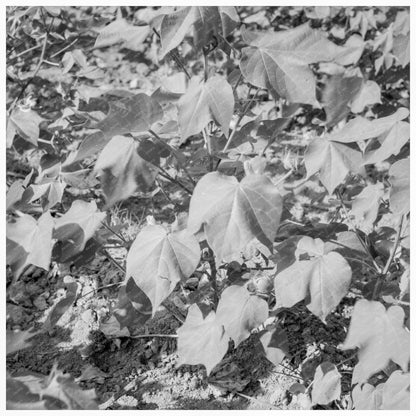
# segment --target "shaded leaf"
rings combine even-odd
[[[390,207],[391,211],[397,214],[407,214],[410,209],[410,159],[406,158],[396,162],[390,167],[389,174],[389,181],[392,186],[390,193]]]
[[[236,26],[239,19],[234,7],[226,6],[215,7],[213,6],[202,7],[198,6],[191,6],[189,7],[183,7],[173,13],[165,14],[161,23],[161,38],[162,44],[161,57],[165,56],[168,52],[177,47],[182,41],[191,28],[193,29],[193,42],[196,49],[200,49],[216,38],[228,36]]]
[[[233,285],[226,288],[222,293],[216,312],[216,319],[218,323],[223,325],[227,333],[233,340],[236,347],[243,341],[249,337],[252,329],[256,328],[264,322],[268,316],[268,305],[266,301],[255,295],[252,295],[245,287]]]
[[[199,244],[195,237],[186,230],[171,232],[161,225],[148,225],[137,235],[127,255],[126,272],[126,278],[132,277],[139,288],[147,295],[151,302],[153,307],[153,315],[161,303],[173,290],[179,281],[188,277],[195,271],[200,259],[200,249]]]
[[[138,147],[134,139],[130,137],[118,136],[114,136],[107,144],[100,154],[95,165],[95,170],[98,171],[102,188],[106,198],[107,208],[120,201],[128,198],[137,190],[143,192],[147,192],[153,184],[158,172],[156,168],[140,157],[137,151]]]
[[[346,118],[350,110],[348,104],[354,99],[361,89],[362,82],[362,78],[358,77],[346,77],[342,75],[334,75],[329,78],[324,87],[321,101],[326,114],[326,123],[328,127],[335,125]]]
[[[55,220],[55,225],[54,238],[55,238],[63,243],[62,251],[64,252],[64,258],[68,259],[84,249],[87,242],[94,234],[95,232],[100,226],[106,215],[105,212],[100,212],[97,208],[95,201],[87,202],[80,200],[75,200],[68,211],[61,217]]]
[[[28,342],[31,338],[40,332],[30,332],[29,330],[25,331],[14,331],[6,330],[6,355],[13,353],[32,346],[32,342]]]
[[[27,410],[31,411],[36,410],[48,410],[47,404],[45,400],[40,400],[39,395],[32,393],[25,383],[7,374],[6,381],[6,410]]]
[[[382,182],[376,182],[378,183],[368,185],[353,199],[350,214],[354,216],[354,222],[358,228],[366,232],[367,231],[371,232],[373,228],[373,225],[376,220],[381,200],[384,195],[384,186]]]
[[[404,373],[396,369],[390,376],[384,385],[383,392],[382,410],[410,410],[410,373]]]
[[[242,31],[243,39],[250,45],[242,50],[243,55],[240,64],[241,72],[246,80],[257,87],[268,89],[276,95],[285,98],[292,103],[301,103],[314,105],[319,107],[315,92],[315,79],[309,64],[325,61],[330,61],[343,52],[344,48],[338,46],[328,40],[323,32],[311,28],[307,22],[293,29],[264,34]]]
[[[204,227],[208,243],[213,250],[218,260],[232,260],[234,256],[239,254],[252,239],[256,238],[263,244],[270,247],[274,239],[280,220],[282,209],[282,199],[277,189],[265,175],[248,175],[239,183],[235,177],[227,176],[216,172],[212,172],[205,175],[198,183],[193,193],[190,204],[188,228],[191,232],[196,233]]]
[[[403,325],[405,315],[403,309],[398,306],[392,306],[386,311],[385,307],[379,302],[360,299],[355,304],[347,336],[345,341],[340,348],[346,350],[359,347],[358,356],[359,361],[354,369],[352,383],[364,382],[375,373],[386,368],[390,360],[394,361],[397,364],[406,372],[409,361],[409,333],[405,329]]]
[[[356,96],[352,99],[351,106],[351,111],[354,113],[359,113],[363,111],[366,106],[372,105],[377,103],[381,103],[381,90],[379,85],[374,81],[365,81],[362,85],[360,90]]]
[[[330,140],[328,136],[327,138],[316,138],[310,143],[306,151],[304,159],[308,178],[319,171],[319,178],[322,183],[331,195],[337,186],[341,184],[349,172],[357,172],[362,162],[362,156],[360,152],[336,141]]]
[[[202,313],[197,304],[190,305],[190,307],[184,324],[177,330],[178,338],[178,365],[186,364],[191,365],[196,365],[201,364],[205,366],[208,375],[215,366],[219,363],[228,350],[229,338],[223,327],[216,319],[215,311],[211,311],[204,320]]]
[[[120,43],[122,43],[122,47],[135,51],[140,51],[143,47],[144,40],[146,39],[150,31],[150,27],[148,25],[142,26],[137,26],[129,24],[124,18],[119,18],[100,30],[94,45],[94,48],[101,48]]]
[[[302,300],[306,299],[308,309],[324,322],[327,316],[339,303],[343,297],[347,294],[351,280],[352,272],[348,263],[339,253],[333,252],[325,253],[322,240],[308,237],[303,237],[297,245],[303,249],[299,252],[298,256],[307,249],[311,258],[308,260],[298,260],[290,266],[276,275],[274,282],[275,286],[276,302],[276,307],[291,307]]]
[[[106,117],[94,127],[101,131],[89,135],[82,142],[72,163],[93,155],[103,149],[113,136],[135,132],[137,133],[146,131],[157,121],[163,117],[163,110],[157,102],[146,94],[140,93],[135,95],[127,97],[115,102],[110,102],[110,110]]]
[[[52,237],[52,233],[54,225],[54,220],[47,211],[37,221],[29,215],[24,214],[12,223],[7,223],[6,229],[7,243],[7,264],[9,264],[17,278],[25,267],[30,264],[37,266],[46,270],[49,270],[50,263],[53,244]]]
[[[52,207],[61,202],[63,194],[66,184],[59,180],[55,180],[50,182],[39,184],[33,184],[28,187],[24,192],[22,196],[22,200],[26,203],[31,203],[39,199],[44,212],[48,211]]]
[[[14,137],[16,133],[20,135],[23,139],[37,146],[37,141],[39,137],[39,124],[44,120],[36,112],[30,109],[25,110],[20,108],[16,108],[11,114],[8,120],[7,125],[7,147],[11,147]]]
[[[261,334],[260,339],[264,349],[266,357],[270,362],[276,366],[280,364],[283,360],[285,356],[290,356],[289,351],[289,344],[286,332],[281,326],[277,326],[271,330],[268,330]]]
[[[382,397],[383,393],[384,383],[379,384],[375,387],[367,383],[361,385],[356,385],[352,391],[352,398],[355,410],[377,410],[381,409],[382,405]]]
[[[90,364],[88,364],[82,371],[81,375],[74,380],[78,383],[81,381],[88,381],[96,379],[102,379],[110,377],[110,375],[109,374],[104,372],[97,367],[94,366]]]
[[[315,372],[311,394],[313,403],[323,405],[328,404],[335,400],[339,400],[341,395],[341,375],[334,364],[326,361],[318,366]]]
[[[178,117],[181,134],[183,140],[192,135],[200,133],[205,126],[213,119],[221,126],[222,131],[226,137],[228,137],[229,125],[233,114],[234,106],[234,97],[231,85],[225,79],[216,75],[201,83],[197,77],[192,78],[190,82],[186,93],[180,99],[178,103]]]

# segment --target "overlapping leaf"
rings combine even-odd
[[[147,192],[153,183],[157,175],[157,169],[138,155],[138,146],[134,139],[130,137],[120,136],[114,136],[109,142],[102,151],[99,156],[95,165],[95,170],[99,172],[101,185],[106,198],[107,206],[111,206],[115,203],[125,199],[132,195],[137,190]]]
[[[29,215],[25,214],[21,216],[14,222],[8,223],[6,227],[7,247],[7,263],[12,269],[17,278],[26,266],[30,264],[49,270],[51,259],[51,254],[53,245],[52,234],[54,226],[54,221],[49,212],[45,212],[37,221]]]
[[[87,242],[94,234],[106,216],[105,212],[100,212],[97,208],[95,201],[87,202],[80,200],[75,200],[68,211],[61,217],[55,220],[54,238],[62,242],[62,249],[63,256],[61,260],[65,261],[83,250]]]
[[[229,341],[229,337],[224,328],[216,319],[215,311],[211,311],[204,319],[202,313],[197,304],[193,304],[189,309],[185,322],[177,331],[178,337],[178,365],[187,364],[192,365],[203,364],[206,368],[208,375],[212,370],[221,360],[227,352]]]
[[[347,175],[351,172],[357,172],[362,162],[362,156],[361,152],[336,141],[330,140],[329,137],[315,138],[309,145],[304,156],[304,160],[308,177],[319,172],[319,178],[322,183],[331,195],[336,187],[341,184]]]
[[[374,374],[381,370],[385,369],[391,360],[400,366],[404,371],[408,371],[410,348],[409,344],[410,340],[408,331],[404,328],[403,324],[405,316],[403,309],[398,306],[392,306],[387,310],[380,302],[361,299],[355,304],[347,336],[345,341],[341,348],[345,350],[358,347],[358,357],[359,361],[354,369],[352,383],[360,383],[364,382]]]
[[[36,112],[30,109],[25,110],[20,108],[16,108],[12,113],[8,119],[7,123],[7,127],[6,138],[7,147],[11,147],[16,133],[20,135],[23,139],[37,146],[37,141],[39,137],[39,124],[44,120]]]
[[[166,228],[160,225],[148,225],[138,234],[129,251],[127,256],[126,273],[126,279],[132,277],[137,285],[148,297],[152,304],[154,313],[163,300],[171,293],[179,281],[190,276],[196,268],[200,259],[200,250],[198,242],[195,237],[186,230],[169,232]]]
[[[150,27],[148,25],[142,26],[137,26],[129,24],[124,18],[118,18],[117,19],[99,31],[99,34],[94,44],[94,48],[100,48],[120,43],[126,48],[135,51],[140,51],[143,47],[143,43],[150,31]]]
[[[216,312],[216,319],[218,323],[223,325],[227,333],[233,340],[236,347],[243,341],[249,337],[252,329],[256,328],[264,322],[268,316],[268,303],[263,299],[250,293],[245,287],[233,285],[225,289],[222,293]]]
[[[180,131],[183,140],[192,135],[200,133],[205,126],[213,119],[220,125],[225,136],[228,138],[229,126],[234,110],[234,97],[231,85],[227,82],[225,78],[216,75],[201,83],[197,77],[192,78],[190,82],[186,93],[180,99],[178,103],[178,115]]]
[[[188,225],[190,232],[197,233],[204,228],[208,243],[213,250],[218,260],[231,260],[242,251],[253,238],[257,238],[263,244],[270,247],[274,239],[280,220],[282,209],[282,199],[277,189],[265,175],[248,175],[239,183],[235,177],[227,176],[216,172],[212,172],[205,175],[198,183],[191,198]]]
[[[285,356],[289,356],[289,344],[286,331],[280,326],[277,326],[271,330],[267,330],[262,333],[260,337],[261,342],[267,359],[273,364],[277,366],[282,362]]]
[[[326,361],[318,366],[315,372],[311,394],[313,403],[323,405],[328,404],[335,400],[339,400],[341,395],[341,375],[335,365]]]
[[[304,237],[298,242],[297,257],[297,261],[276,275],[275,280],[276,307],[290,307],[303,300],[306,299],[308,309],[317,316],[324,322],[327,316],[339,303],[343,297],[347,294],[351,280],[352,272],[348,263],[339,253],[326,251],[324,244],[321,239],[313,239],[309,237]],[[300,260],[300,254],[306,253],[310,256],[310,260]]]
[[[106,117],[95,126],[99,131],[88,136],[83,140],[72,163],[93,155],[102,150],[112,137],[134,132],[139,133],[147,130],[157,121],[163,117],[163,111],[158,102],[145,94],[141,93],[127,97],[115,102],[110,102],[110,110]]]
[[[177,47],[182,41],[191,28],[193,29],[193,41],[195,48],[200,49],[216,38],[228,36],[236,26],[239,20],[238,15],[234,7],[226,6],[209,6],[205,7],[197,6],[183,7],[173,13],[165,14],[161,23],[161,40],[162,44],[161,57],[165,56],[168,52]]]
[[[350,105],[352,113],[358,113],[362,112],[365,108],[367,106],[378,103],[381,103],[381,90],[379,85],[374,81],[365,81],[362,85],[360,90],[356,96],[353,99]]]
[[[316,85],[314,75],[308,64],[332,60],[343,52],[344,48],[338,46],[328,40],[323,32],[312,28],[306,23],[293,29],[266,34],[262,34],[243,31],[243,38],[250,46],[243,49],[243,54],[240,64],[241,71],[246,80],[255,86],[268,89],[276,95],[286,98],[289,102],[309,104],[320,107],[316,97],[315,89]]]
[[[390,208],[394,213],[401,214],[407,214],[410,209],[410,159],[406,158],[396,162],[390,167],[389,174],[389,181],[392,186],[390,193]]]

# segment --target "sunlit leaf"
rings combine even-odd
[[[205,175],[198,183],[193,193],[190,204],[188,227],[191,232],[198,233],[203,227],[209,244],[213,250],[218,260],[231,260],[242,251],[253,238],[257,238],[263,244],[270,247],[274,239],[280,220],[282,209],[282,199],[277,189],[265,175],[248,175],[240,182],[234,177],[224,175],[216,172],[212,172]]]
[[[328,404],[335,400],[339,400],[341,395],[341,375],[335,365],[326,361],[319,365],[316,369],[312,387],[312,402],[315,404],[319,404],[323,405]]]
[[[392,186],[390,193],[390,209],[397,214],[407,214],[410,209],[410,159],[406,158],[396,162],[390,167],[389,174],[389,181]]]

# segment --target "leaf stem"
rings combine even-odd
[[[171,176],[165,169],[159,166],[159,170],[160,170],[159,174],[166,179],[176,184],[186,191],[186,192],[191,195],[194,193],[190,190],[184,185],[179,181]]]
[[[239,117],[228,139],[226,144],[223,149],[223,153],[227,151],[231,143],[233,138],[237,131],[237,129],[247,111],[252,103],[256,98],[260,90],[259,86],[254,95],[247,103]]]
[[[394,259],[398,246],[400,242],[401,234],[403,226],[404,219],[404,215],[401,215],[400,219],[399,228],[397,232],[393,249],[390,254],[389,258],[383,270],[382,275],[386,276]]]

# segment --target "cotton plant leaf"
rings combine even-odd
[[[287,335],[285,329],[280,326],[277,326],[270,330],[263,331],[260,336],[260,341],[264,349],[266,358],[273,364],[277,366],[281,363],[286,356],[290,356],[289,351],[289,343]]]
[[[201,132],[204,127],[206,127],[210,120],[215,120],[221,127],[222,131],[227,138],[229,134],[229,127],[234,109],[234,97],[231,85],[227,82],[225,78],[216,75],[201,83],[197,77],[193,77],[190,82],[186,93],[182,96],[178,102],[178,118],[181,135],[183,141],[190,136]]]
[[[358,384],[353,388],[352,393],[352,397],[353,405],[355,410],[379,410],[382,408],[382,404],[384,383],[380,383],[377,387],[367,383],[361,384],[363,385]]]
[[[335,62],[341,65],[345,66],[354,65],[358,62],[361,57],[365,47],[365,43],[363,37],[357,34],[352,34],[347,40],[344,45],[344,51],[339,54],[339,55],[334,58]]]
[[[274,281],[274,285],[276,297],[276,308],[281,307],[291,307],[302,300],[306,300],[306,306],[311,312],[325,323],[327,316],[339,303],[343,297],[347,294],[351,282],[352,272],[348,263],[339,253],[332,251],[326,253],[322,240],[309,237],[303,237],[298,243],[298,248],[303,246],[307,248],[308,255],[311,256],[309,260],[301,260],[300,254],[306,250],[298,251],[297,255],[298,259],[293,264],[276,275]]]
[[[16,134],[19,134],[22,138],[37,147],[39,135],[39,125],[44,119],[41,117],[34,111],[30,109],[24,109],[17,107],[11,114],[7,121],[6,142],[7,147],[11,147],[13,143],[13,140]]]
[[[14,353],[23,349],[28,348],[33,346],[33,341],[29,340],[40,332],[30,332],[29,330],[25,331],[16,331],[6,330],[6,355]]]
[[[243,341],[249,337],[252,330],[262,324],[268,318],[268,303],[263,299],[250,293],[245,287],[233,285],[226,288],[222,293],[216,312],[216,319],[218,323],[223,325],[227,333],[233,340],[236,347]]]
[[[277,189],[265,175],[248,175],[238,182],[236,178],[216,172],[206,174],[198,183],[191,198],[188,223],[189,232],[197,233],[204,229],[209,244],[218,260],[231,261],[242,251],[253,238],[257,238],[264,245],[271,247],[279,224],[282,210],[282,198]]]
[[[55,220],[54,238],[62,242],[62,248],[63,256],[62,261],[65,261],[84,249],[88,240],[93,236],[100,226],[102,221],[105,219],[106,213],[98,210],[95,201],[87,202],[80,200],[75,200],[68,211],[62,216]]]
[[[365,232],[368,231],[368,233],[372,231],[374,223],[377,217],[380,203],[384,195],[384,184],[378,181],[377,183],[368,185],[353,199],[350,213],[354,218],[354,222],[357,227]]]
[[[200,259],[200,248],[197,239],[190,233],[187,230],[175,231],[170,232],[167,228],[161,225],[147,225],[136,237],[127,255],[126,272],[126,279],[133,277],[135,283],[147,296],[151,301],[153,309],[153,315],[162,302],[174,289],[178,282],[190,276],[196,268]]]
[[[136,191],[147,192],[153,184],[158,173],[156,167],[143,159],[138,153],[138,145],[134,139],[130,137],[120,136],[114,136],[106,145],[100,154],[96,162],[94,169],[98,173],[103,191],[106,199],[107,207],[111,206],[118,202],[128,198]]]
[[[230,34],[237,25],[239,18],[235,8],[230,6],[209,6],[205,7],[197,6],[183,7],[173,13],[165,14],[162,19],[160,31],[162,47],[161,52],[161,57],[163,57],[170,51],[178,46],[189,32],[193,28],[193,42],[196,49],[200,49],[212,41],[216,36],[217,40],[220,37],[224,38]]]
[[[360,90],[356,96],[352,100],[350,105],[352,113],[361,113],[366,107],[377,103],[381,103],[381,90],[379,85],[374,81],[368,80],[363,83]]]
[[[316,369],[313,382],[311,395],[312,397],[312,403],[317,404],[325,405],[341,398],[341,375],[336,366],[332,363],[325,361],[319,365]]]
[[[392,186],[390,192],[390,210],[394,213],[399,214],[407,214],[410,210],[410,158],[402,159],[396,162],[390,167],[389,174],[389,181]]]
[[[142,26],[132,25],[122,18],[118,18],[100,30],[95,42],[94,48],[101,48],[121,43],[123,47],[134,51],[138,51],[142,50],[144,42],[150,32],[150,27],[147,25]]]
[[[149,130],[154,123],[163,117],[163,110],[156,100],[143,93],[140,93],[135,95],[129,96],[118,101],[110,103],[110,110],[106,117],[94,126],[98,131],[87,136],[82,142],[77,152],[72,161],[73,163],[95,154],[102,150],[109,141],[115,136],[130,133],[139,133]]]
[[[37,266],[46,270],[49,270],[53,245],[52,234],[54,226],[54,220],[48,211],[37,220],[28,214],[24,214],[16,219],[16,221],[7,223],[6,228],[6,249],[7,257],[6,261],[9,265],[14,273],[16,278],[21,274],[26,266],[30,264]]]
[[[222,325],[217,322],[215,312],[211,311],[204,319],[203,315],[197,304],[190,305],[184,324],[177,330],[178,338],[178,366],[183,364],[194,365],[201,364],[205,366],[208,376],[212,370],[222,359],[228,350],[229,338]]]
[[[30,204],[35,201],[39,200],[43,210],[45,212],[57,204],[61,202],[66,185],[63,181],[59,180],[53,180],[46,183],[32,184],[27,188],[22,195],[22,200],[26,204]]]
[[[332,61],[338,56],[345,51],[343,47],[338,46],[328,40],[323,32],[311,28],[307,22],[293,29],[264,34],[242,30],[243,39],[250,46],[243,48],[240,64],[240,70],[246,80],[257,87],[268,89],[275,95],[282,97],[293,103],[310,104],[320,108],[315,91],[316,85],[314,75],[308,64],[320,62]]]
[[[362,155],[359,151],[333,140],[329,140],[329,137],[315,138],[309,145],[305,153],[304,160],[308,178],[309,177],[319,172],[319,178],[322,183],[331,195],[338,185],[342,183],[347,175],[351,172],[357,172],[362,164]]]
[[[351,320],[346,339],[340,348],[343,350],[353,349],[358,347],[358,363],[355,367],[353,372],[352,383],[362,383],[366,381],[374,374],[386,368],[391,360],[400,366],[404,372],[408,370],[410,349],[409,342],[410,342],[409,333],[405,328],[403,324],[405,316],[403,309],[399,306],[390,306],[387,310],[379,301],[369,301],[365,299],[361,299],[356,302],[354,307]]]
[[[356,97],[360,90],[362,85],[362,78],[356,76],[346,77],[342,75],[334,75],[329,78],[323,89],[321,102],[326,114],[326,125],[330,127],[335,125],[347,117],[350,111],[349,103]]]

